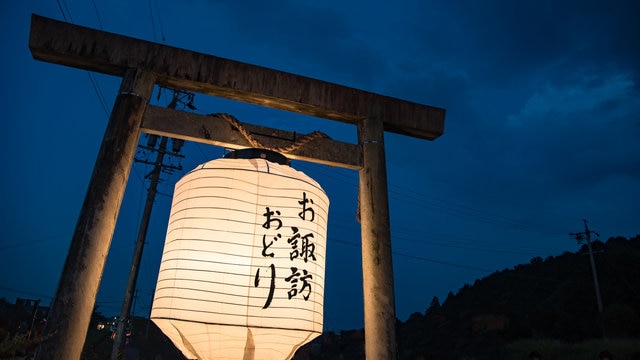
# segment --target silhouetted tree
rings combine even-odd
[[[441,305],[439,300],[437,296],[434,296],[431,301],[430,305],[427,309],[425,314],[428,315],[432,315],[439,314],[441,309]]]

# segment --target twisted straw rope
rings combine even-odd
[[[315,131],[298,140],[291,145],[286,147],[270,148],[265,146],[255,139],[250,134],[234,116],[224,113],[216,113],[210,115],[221,118],[225,120],[242,134],[253,147],[284,153],[288,153],[297,149],[318,138],[329,138],[327,135],[319,131]],[[356,215],[356,219],[359,223],[361,220],[360,205],[360,192],[358,192],[358,202]]]
[[[217,113],[211,115],[224,119],[232,126],[239,131],[252,146],[255,147],[282,153],[289,153],[298,149],[310,142],[316,139],[323,138],[329,138],[329,136],[319,131],[315,131],[302,137],[301,139],[297,140],[291,145],[284,147],[273,148],[265,146],[254,138],[242,125],[234,116],[224,113]]]

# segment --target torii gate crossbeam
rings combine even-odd
[[[396,359],[395,330],[395,310],[384,142],[384,130],[429,140],[437,138],[444,130],[444,109],[414,103],[288,73],[73,25],[33,15],[29,45],[35,59],[124,77],[103,140],[55,297],[52,302],[46,331],[53,336],[41,344],[37,359],[79,359],[83,346],[128,176],[154,84],[211,95],[353,124],[358,127],[357,159],[344,158],[339,154],[284,154],[322,163],[342,164],[359,171],[360,185],[359,191],[361,224],[365,321],[365,352],[368,359]],[[183,134],[179,126],[160,129],[149,127],[148,131],[166,132],[179,138],[194,138],[193,134]]]

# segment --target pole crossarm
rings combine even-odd
[[[241,149],[253,147],[251,143],[237,130],[232,127],[228,121],[220,117],[211,115],[201,115],[187,112],[149,105],[144,115],[141,131],[152,134],[177,138],[212,145],[234,149]],[[282,152],[287,157],[293,159],[357,170],[362,168],[362,152],[360,146],[327,138],[317,138],[305,145],[290,152]],[[255,139],[269,148],[285,147],[295,142],[301,135],[297,133],[244,123],[240,123]]]
[[[444,109],[411,102],[276,70],[182,49],[75,25],[33,14],[32,19],[29,46],[35,59],[122,77],[127,68],[140,68],[154,73],[158,85],[182,89],[259,105],[357,125],[358,121],[369,116],[371,105],[381,110],[379,117],[383,120],[384,130],[423,139],[433,140],[444,132]]]

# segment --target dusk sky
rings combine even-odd
[[[292,73],[414,102],[446,109],[445,133],[433,142],[390,133],[385,134],[397,317],[404,322],[412,312],[424,312],[435,295],[443,302],[448,294],[489,274],[529,262],[532,257],[556,256],[580,247],[568,233],[584,231],[584,218],[603,241],[613,236],[633,237],[640,232],[640,1],[631,0],[590,1],[545,0],[529,1],[333,1],[93,0],[30,0],[3,2],[0,13],[0,59],[5,79],[1,98],[4,159],[0,188],[3,205],[0,245],[0,297],[41,299],[46,306],[54,295],[106,125],[122,79],[32,59],[28,44],[31,13],[84,26]],[[364,327],[359,224],[356,220],[358,172],[293,160],[292,165],[321,183],[330,198],[325,293],[324,329],[337,331]],[[131,172],[97,299],[97,310],[110,317],[119,313],[145,199],[151,167],[137,162]],[[135,315],[147,316],[159,267],[174,183],[198,164],[223,156],[226,149],[188,142],[183,150],[182,171],[164,175],[154,207],[138,283]],[[357,143],[355,126],[197,94],[193,102],[199,114],[228,113],[243,122],[303,133],[319,130],[338,140]],[[171,92],[155,90],[151,104],[167,107]]]

